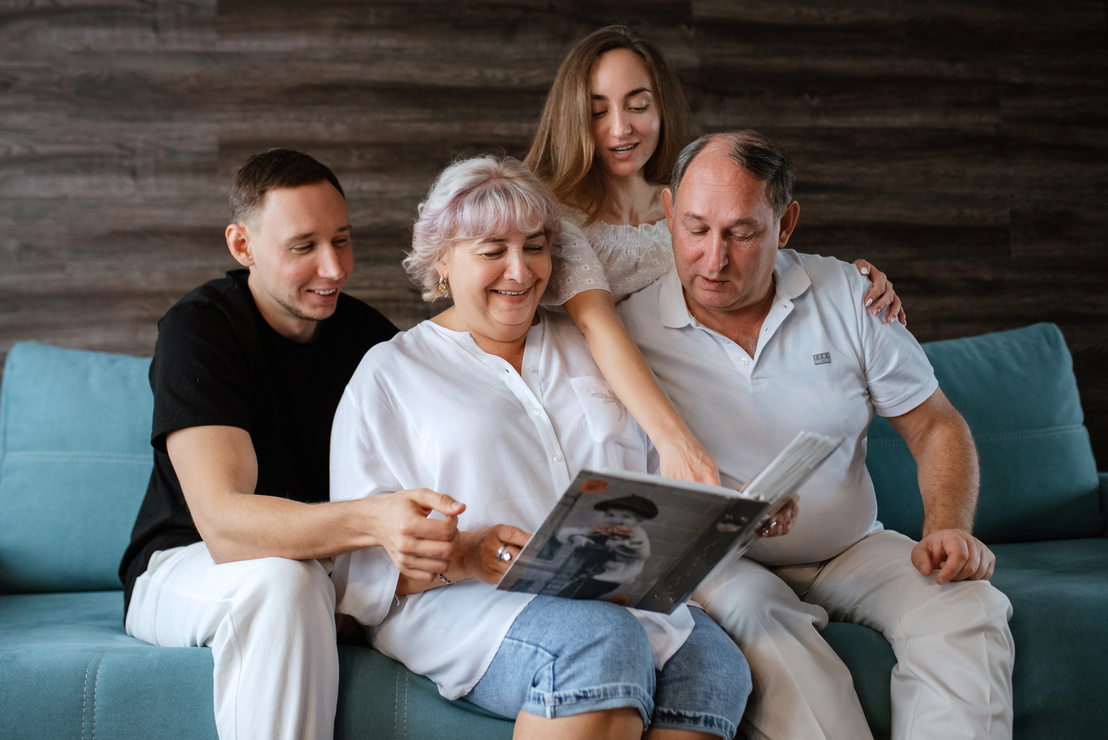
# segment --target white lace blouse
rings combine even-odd
[[[651,284],[670,270],[674,263],[669,231],[665,220],[636,226],[608,224],[598,221],[585,225],[586,215],[577,208],[561,206],[563,232],[561,256],[554,260],[554,269],[544,299],[545,305],[560,305],[577,293],[590,289],[609,290],[617,302]]]

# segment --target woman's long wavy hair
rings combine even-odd
[[[617,49],[629,49],[642,60],[651,81],[654,99],[659,111],[661,126],[657,148],[644,167],[646,181],[663,185],[668,183],[677,155],[689,139],[689,108],[679,82],[656,47],[625,26],[608,26],[592,33],[577,44],[561,64],[546,100],[537,130],[524,163],[550,186],[558,200],[583,208],[590,220],[595,220],[605,198],[605,175],[596,154],[592,133],[590,88],[590,78],[596,62],[604,53]]]

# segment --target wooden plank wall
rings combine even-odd
[[[267,0],[0,0],[0,356],[21,339],[147,356],[152,351],[156,320],[181,294],[234,265],[222,244],[228,177],[250,152],[277,145],[300,147],[331,165],[345,183],[356,231],[358,267],[348,289],[407,327],[429,314],[398,268],[417,201],[433,175],[457,154],[491,151],[523,155],[557,64],[576,39],[609,22],[632,22],[660,45],[680,72],[700,130],[756,127],[788,147],[798,166],[802,220],[793,244],[803,250],[872,260],[891,274],[909,309],[909,326],[921,340],[955,337],[1049,321],[1060,323],[1071,349],[1100,467],[1108,466],[1108,212],[1108,25],[1104,0],[866,1],[795,0],[654,2],[402,1],[382,2]]]

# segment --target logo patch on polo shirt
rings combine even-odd
[[[813,354],[813,360],[815,365],[831,364],[831,357],[829,352]]]

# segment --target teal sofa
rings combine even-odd
[[[122,596],[116,570],[150,472],[148,360],[22,342],[8,353],[0,396],[0,738],[215,738],[210,650],[153,647],[128,637],[122,630]],[[1099,736],[1108,724],[1108,711],[1102,699],[1108,688],[1108,540],[1105,536],[1105,497],[1108,475],[1097,472],[1079,402],[1068,351],[1057,327],[1041,324],[1018,330],[924,345],[946,391],[971,424],[980,450],[984,480],[977,528],[999,557],[994,583],[1012,598],[1016,650],[1016,738],[1074,738]],[[511,737],[512,722],[439,697],[432,684],[372,650],[341,645],[341,690],[336,738],[491,739]],[[880,497],[880,516],[887,525],[918,536],[920,512],[913,459],[884,420],[874,421],[868,462]],[[887,736],[890,723],[888,678],[895,659],[883,638],[867,628],[833,623],[824,633],[848,664],[877,737]]]

